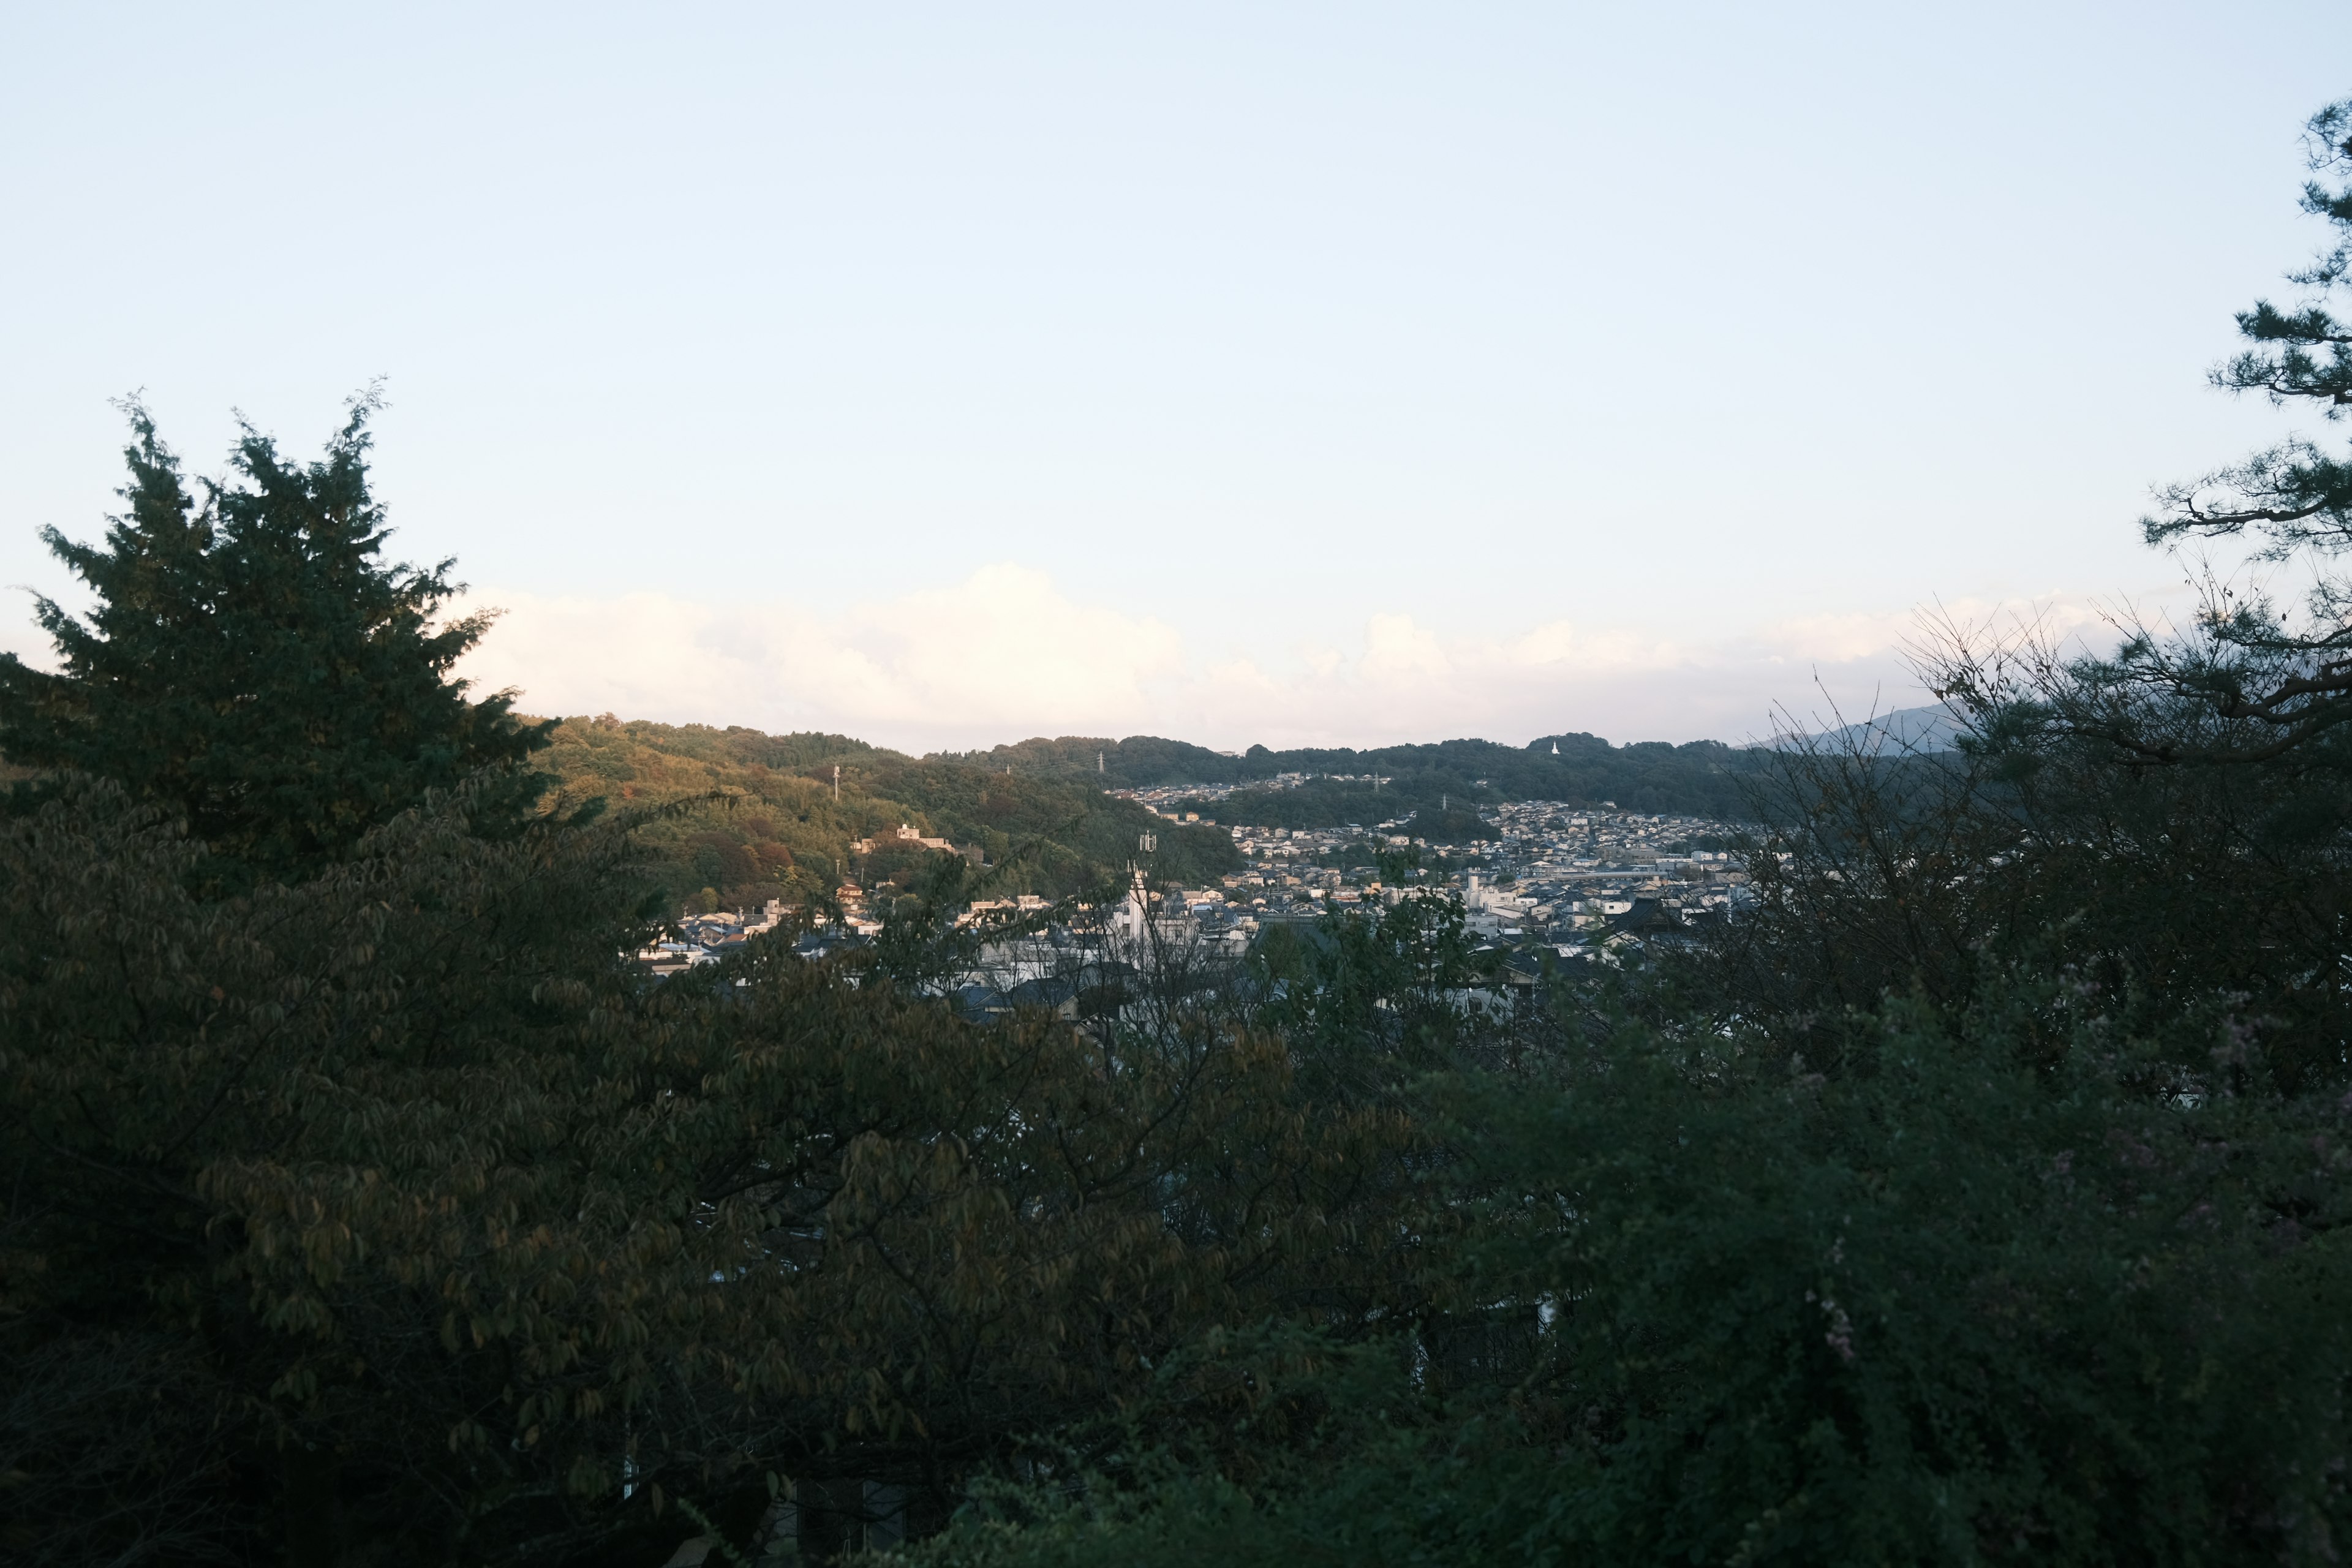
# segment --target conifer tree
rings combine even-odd
[[[2221,539],[2247,544],[2253,563],[2296,563],[2310,575],[2303,613],[2277,602],[2258,579],[2233,585],[2207,572],[2196,620],[2186,636],[2137,625],[2112,660],[2069,661],[2035,648],[1991,660],[1964,649],[1938,658],[1929,684],[1982,714],[2007,706],[2006,725],[2096,738],[2148,764],[2259,763],[2294,756],[2293,765],[2347,766],[2343,727],[2352,721],[2352,579],[2344,569],[2352,550],[2352,459],[2298,435],[2228,468],[2157,490],[2158,510],[2141,521],[2147,541],[2170,549]],[[2341,315],[2341,298],[2352,286],[2352,98],[2326,105],[2305,124],[2309,171],[2300,205],[2330,226],[2330,245],[2307,267],[2286,275],[2305,297],[2283,306],[2263,298],[2235,319],[2247,348],[2211,372],[2214,385],[2339,423],[2352,406],[2352,323]]]
[[[191,487],[144,406],[131,400],[125,507],[95,546],[45,529],[46,543],[93,592],[98,603],[84,619],[43,596],[37,610],[59,655],[56,674],[0,655],[0,752],[19,765],[108,776],[184,818],[215,856],[206,879],[229,890],[264,878],[296,879],[337,858],[371,827],[483,767],[506,765],[499,800],[478,818],[492,828],[529,811],[541,782],[517,765],[545,742],[545,729],[519,722],[504,692],[476,701],[449,670],[488,629],[484,614],[435,621],[454,592],[448,560],[428,569],[382,562],[385,515],[369,489],[369,420],[380,403],[373,392],[360,397],[319,461],[287,461],[268,437],[245,426],[226,479]]]

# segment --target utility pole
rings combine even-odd
[[[1097,767],[1098,776],[1106,773],[1105,763],[1105,752],[1098,749],[1097,755]]]
[[[833,800],[837,804],[840,796],[840,779],[841,770],[839,764],[833,764]]]

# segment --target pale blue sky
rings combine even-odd
[[[236,406],[296,448],[315,445],[352,388],[388,377],[379,470],[407,556],[443,555],[515,616],[482,672],[550,708],[835,727],[919,746],[1068,728],[1174,731],[1216,743],[1593,728],[1620,739],[1753,731],[1771,698],[1804,701],[1817,665],[1845,699],[1891,679],[1885,632],[1916,605],[2152,591],[2181,574],[2136,542],[2147,485],[2220,463],[2285,426],[2202,386],[2241,308],[2318,242],[2294,207],[2302,118],[2352,88],[2352,6],[2331,5],[807,6],[12,6],[0,23],[0,582],[61,588],[33,530],[97,531],[121,430],[107,398],[139,386],[194,467],[216,467]],[[0,646],[33,647],[20,598],[0,609]]]

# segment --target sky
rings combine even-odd
[[[456,558],[472,605],[506,612],[464,670],[530,710],[842,731],[917,751],[1044,734],[1168,734],[1224,748],[1594,732],[1617,740],[1748,739],[1774,721],[1921,701],[1905,651],[1927,616],[2032,616],[2096,635],[2103,614],[2177,603],[2188,567],[2139,543],[2149,486],[2215,468],[2293,426],[2205,384],[2242,310],[2320,245],[2298,210],[2301,121],[2352,83],[2352,7],[2333,4],[1727,5],[9,5],[0,26],[0,647],[40,658],[31,593],[79,602],[37,531],[96,537],[121,481],[121,395],[139,390],[192,469],[218,472],[242,415],[296,453],[319,447],[355,392],[381,377],[375,471],[401,559]]]

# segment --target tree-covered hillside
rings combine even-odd
[[[938,759],[916,759],[841,736],[622,721],[608,716],[562,720],[537,763],[573,801],[596,797],[631,807],[676,805],[642,830],[656,875],[669,904],[755,905],[773,897],[796,901],[823,896],[847,876],[869,886],[906,877],[927,851],[896,837],[901,825],[949,842],[997,872],[996,889],[1061,896],[1083,890],[1125,866],[1145,831],[1158,835],[1150,867],[1158,880],[1196,883],[1240,864],[1229,837],[1215,828],[1177,828],[1075,776],[1051,777]],[[852,853],[858,841],[873,841],[874,849]]]
[[[1766,763],[1765,752],[1715,742],[1612,743],[1586,732],[1542,736],[1520,748],[1474,738],[1366,749],[1327,748],[1273,751],[1259,745],[1238,756],[1156,737],[1034,739],[959,757],[988,768],[1042,777],[1097,780],[1108,786],[1147,787],[1189,784],[1269,784],[1284,774],[1307,774],[1310,783],[1203,812],[1229,820],[1290,828],[1369,824],[1413,815],[1425,826],[1450,811],[1513,800],[1547,799],[1640,811],[1743,820],[1748,816],[1745,787]]]
[[[1150,736],[1131,736],[1122,741],[1105,737],[1065,736],[1052,739],[1037,737],[978,752],[940,754],[941,759],[965,762],[995,773],[1010,767],[1017,773],[1074,778],[1082,775],[1097,779],[1105,787],[1148,787],[1200,783],[1231,783],[1271,775],[1254,761],[1187,742]]]

